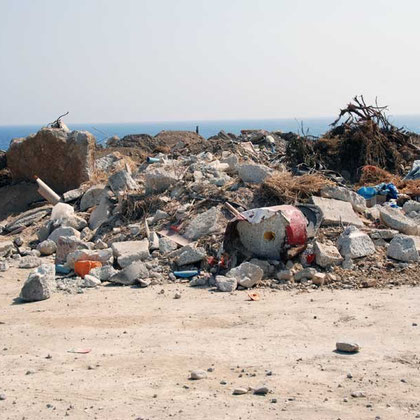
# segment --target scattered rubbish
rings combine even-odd
[[[54,205],[58,203],[61,199],[59,195],[54,192],[47,184],[42,181],[39,177],[35,176],[35,179],[39,187],[38,190],[39,194],[43,197],[49,202]]]
[[[255,292],[248,292],[248,295],[251,301],[258,301],[260,300],[260,296],[259,293]]]
[[[81,260],[74,262],[74,270],[76,274],[83,278],[85,277],[85,275],[89,274],[92,269],[102,267],[102,263],[99,261]]]
[[[67,351],[68,353],[83,354],[87,354],[91,352],[93,350],[91,349],[81,349],[73,348]]]
[[[55,265],[56,269],[56,273],[61,274],[67,275],[68,274],[72,271],[70,268],[62,264],[57,264]]]
[[[200,271],[198,270],[187,270],[183,271],[174,271],[173,274],[177,277],[184,278],[188,278],[196,276],[200,274]]]
[[[147,158],[147,162],[150,163],[156,163],[160,162],[160,158],[148,157]]]

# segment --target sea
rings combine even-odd
[[[330,124],[336,119],[332,117],[321,117],[323,118],[286,119],[222,120],[153,122],[123,123],[66,123],[71,130],[86,130],[95,135],[98,143],[103,143],[110,137],[115,135],[121,138],[130,134],[144,134],[155,135],[163,130],[184,130],[195,131],[198,125],[199,133],[207,139],[222,130],[238,135],[242,129],[264,129],[268,131],[277,131],[303,133],[318,137],[330,129]],[[0,125],[0,150],[7,150],[12,139],[26,136],[32,133],[36,133],[44,125]],[[389,120],[395,125],[420,134],[420,115],[390,116]]]

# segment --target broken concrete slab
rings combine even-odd
[[[204,248],[197,248],[190,246],[192,245],[188,245],[178,250],[178,255],[175,260],[176,264],[180,266],[196,263],[202,261],[206,257],[206,253]]]
[[[51,208],[47,207],[42,207],[44,208],[40,208],[27,211],[20,215],[12,221],[5,226],[5,230],[8,232],[12,232],[21,228],[24,228],[38,222],[51,213]]]
[[[30,274],[27,279],[21,290],[20,297],[23,300],[28,302],[39,301],[44,300],[50,298],[52,293],[56,290],[55,271],[55,264],[43,264]]]
[[[143,279],[147,279],[149,276],[149,272],[146,266],[143,262],[139,261],[135,261],[116,274],[112,276],[109,280],[110,282],[123,285],[131,285],[135,284],[138,280]]]
[[[67,262],[67,256],[73,252],[80,249],[92,249],[92,244],[85,242],[74,236],[70,236],[66,237],[62,236],[58,238],[56,249],[56,257],[55,261],[59,264]]]
[[[145,188],[146,194],[160,193],[163,192],[178,181],[178,178],[173,170],[162,168],[150,166],[145,172]]]
[[[322,226],[345,224],[343,225],[353,225],[359,227],[363,227],[364,223],[363,222],[354,211],[352,206],[349,202],[332,199],[313,196],[312,199],[313,204],[314,204],[320,208],[323,214]]]
[[[63,226],[65,227],[60,227],[56,229],[49,235],[48,240],[54,241],[57,245],[59,237],[65,237],[74,236],[79,239],[80,239],[80,232],[75,229],[71,227]]]
[[[314,249],[316,261],[316,264],[324,268],[331,266],[338,265],[343,261],[343,258],[338,250],[335,246],[331,245],[323,244],[316,240],[314,244]]]
[[[138,187],[138,185],[131,176],[129,172],[125,170],[121,170],[110,176],[108,180],[108,184],[113,192],[117,196],[121,193],[131,190],[136,190]]]
[[[263,270],[257,265],[248,262],[244,262],[239,266],[232,269],[225,276],[229,278],[233,277],[236,278],[238,285],[246,288],[250,288],[254,286],[259,283],[262,279],[264,274]]]
[[[239,177],[243,182],[248,183],[262,183],[273,171],[268,167],[264,165],[256,164],[243,164],[237,166],[238,173]]]
[[[84,193],[80,202],[80,211],[85,211],[91,208],[100,204],[100,202],[105,186],[101,184],[99,184],[91,187]]]
[[[418,224],[413,220],[408,217],[399,209],[386,206],[379,206],[380,215],[381,219],[384,224],[389,227],[407,235],[419,235],[420,231]]]
[[[105,281],[109,281],[111,277],[112,277],[118,273],[118,271],[114,269],[111,265],[105,265],[105,266],[94,268],[91,270],[89,274],[97,278],[101,281],[103,282]]]
[[[149,247],[149,242],[147,238],[140,241],[136,241],[114,242],[112,245],[113,255],[117,260],[120,267],[124,268],[136,261],[143,261],[150,258]]]
[[[217,233],[221,233],[223,230],[223,225],[224,219],[222,214],[220,210],[216,207],[212,207],[212,208],[200,214],[193,219],[188,225],[185,232],[184,236],[188,239],[192,240],[196,240],[206,235]]]
[[[353,191],[347,188],[334,185],[330,185],[321,190],[321,195],[322,197],[334,199],[351,203],[354,210],[361,213],[366,209],[366,201],[364,197]]]
[[[75,201],[81,197],[83,197],[82,196],[84,192],[83,188],[78,188],[65,192],[63,195],[63,200],[66,204],[67,203]]]
[[[399,234],[394,237],[391,242],[387,250],[387,256],[394,259],[405,262],[415,262],[419,261],[419,252],[416,246],[416,243],[413,237],[408,236]]]
[[[354,226],[348,226],[340,236],[337,242],[338,249],[343,257],[352,259],[355,258],[359,258],[374,254],[376,251],[375,245],[369,236],[365,233],[361,231]]]
[[[234,276],[229,278],[224,276],[218,275],[215,279],[217,289],[222,292],[233,292],[237,287],[237,280]]]
[[[27,256],[22,257],[19,261],[18,267],[22,269],[26,269],[39,267],[42,263],[41,259],[35,256],[31,255],[27,255]]]
[[[173,251],[177,250],[178,246],[177,243],[168,238],[162,237],[160,238],[159,239],[159,249],[160,253],[164,255]]]
[[[397,230],[389,229],[372,229],[369,233],[369,234],[371,238],[376,240],[380,239],[387,240],[391,240],[399,233]]]
[[[96,206],[92,212],[89,219],[89,227],[91,230],[95,230],[108,220],[111,216],[113,205],[108,196],[105,192],[107,190],[103,190],[105,191],[101,197],[99,205]]]

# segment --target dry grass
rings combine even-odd
[[[374,186],[379,184],[383,182],[388,183],[392,183],[396,186],[400,193],[416,196],[420,195],[420,180],[404,180],[400,177],[375,166],[368,165],[362,168],[362,173],[358,187],[365,186]]]
[[[318,195],[323,188],[329,185],[333,185],[333,182],[321,175],[317,174],[309,174],[301,176],[294,176],[289,172],[283,172],[274,175],[266,179],[262,186],[262,193],[272,198],[273,196],[283,204],[294,204],[298,202],[303,202],[310,198],[313,195]]]

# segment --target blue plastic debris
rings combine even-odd
[[[398,199],[398,190],[393,183],[382,183],[372,187],[362,187],[356,192],[368,200],[372,198],[377,195],[383,195],[387,197],[387,200],[394,199]]]
[[[55,269],[56,267],[56,273],[63,274],[69,274],[71,271],[72,270],[68,267],[62,264],[56,264]]]
[[[200,274],[200,271],[198,270],[188,270],[184,271],[174,271],[173,274],[177,277],[183,278],[187,278],[196,276]]]

